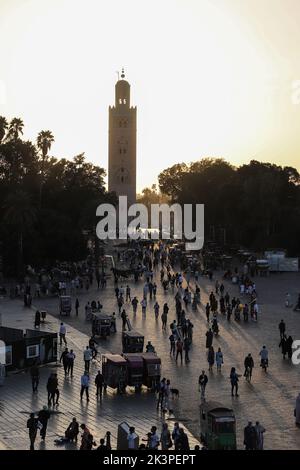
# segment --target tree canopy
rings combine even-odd
[[[92,238],[95,234],[96,216],[96,207],[103,202],[115,202],[114,195],[106,192],[104,184],[105,170],[87,161],[84,154],[77,155],[71,160],[64,158],[59,159],[49,155],[54,137],[50,131],[40,131],[36,143],[22,139],[23,121],[15,117],[9,124],[4,117],[0,117],[0,218],[1,222],[0,233],[1,254],[3,258],[3,265],[5,274],[17,274],[25,264],[44,266],[58,260],[75,261],[84,258],[87,254],[87,232]]]
[[[269,248],[287,248],[290,254],[300,254],[300,177],[298,171],[291,167],[283,167],[269,163],[264,163],[253,160],[249,163],[236,167],[222,159],[206,158],[188,165],[184,163],[174,165],[160,173],[158,179],[161,192],[171,197],[172,201],[182,204],[201,203],[205,205],[205,230],[206,240],[216,237],[218,233],[226,234],[226,243],[237,244],[258,250]]]

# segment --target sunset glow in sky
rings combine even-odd
[[[26,0],[0,0],[0,114],[8,118],[21,117],[25,124],[25,138],[34,139],[40,130],[51,130],[56,138],[50,153],[55,156],[70,158],[84,151],[88,160],[107,168],[108,142],[108,106],[114,103],[114,87],[117,76],[116,72],[124,66],[127,80],[131,83],[132,104],[137,105],[138,143],[138,190],[153,183],[161,170],[178,162],[189,162],[205,156],[223,157],[234,163],[248,162],[252,158],[300,168],[300,103],[292,99],[293,86],[300,78],[300,4],[298,0]]]

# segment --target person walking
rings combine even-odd
[[[133,313],[136,314],[137,311],[138,301],[137,297],[134,297],[132,300],[131,304],[132,304],[133,309]]]
[[[183,343],[183,347],[185,354],[185,363],[189,363],[190,361],[189,355],[190,345],[190,339],[186,336],[184,339]]]
[[[163,423],[162,428],[161,436],[160,437],[161,445],[161,449],[164,450],[169,450],[173,445],[171,437],[171,434],[169,430],[168,425],[167,423]]]
[[[296,426],[300,426],[300,393],[299,393],[296,399],[295,407],[294,411],[295,421]]]
[[[265,344],[262,348],[262,349],[259,354],[260,358],[261,356],[261,361],[260,366],[266,370],[269,364],[268,355],[268,349],[267,351]]]
[[[235,396],[238,397],[238,386],[239,376],[236,372],[236,370],[233,366],[231,369],[230,375],[231,389],[231,395],[234,396],[234,389],[235,391]]]
[[[176,451],[189,451],[190,449],[190,447],[188,437],[186,433],[184,432],[183,428],[180,428],[179,431],[179,436],[176,444],[177,448],[177,449],[175,448]]]
[[[176,356],[175,355],[176,343],[175,338],[173,334],[174,333],[172,333],[169,338],[170,344],[170,355]]]
[[[80,299],[76,298],[75,305],[76,316],[78,316],[79,312],[79,308],[80,304],[79,305],[79,300]]]
[[[84,357],[85,371],[89,372],[90,368],[90,363],[92,359],[92,350],[88,347],[90,346],[86,346],[86,350],[85,348],[83,355]]]
[[[162,330],[166,331],[167,323],[168,316],[166,312],[163,312],[161,316],[162,326]]]
[[[213,340],[213,333],[210,327],[209,329],[206,333],[206,348],[208,349],[212,346]]]
[[[163,403],[162,407],[163,411],[164,412],[170,411],[169,412],[173,411],[171,406],[170,405],[171,388],[170,381],[169,378],[166,382],[164,390]]]
[[[183,361],[182,350],[183,352],[183,344],[180,338],[178,338],[176,342],[176,363],[178,359],[179,354],[181,359],[181,365]]]
[[[40,435],[42,440],[45,440],[48,422],[50,418],[50,413],[47,406],[44,406],[42,410],[39,411],[38,416],[38,420],[41,424],[42,426],[40,430]]]
[[[283,320],[282,318],[278,326],[280,334],[280,338],[281,340],[284,335],[286,330],[286,326],[284,321]]]
[[[166,378],[163,378],[158,385],[157,391],[158,393],[157,406],[157,410],[158,410],[160,405],[162,411],[163,406],[164,398],[166,383]]]
[[[35,318],[34,325],[35,328],[39,328],[41,323],[41,314],[39,310],[37,310],[35,314]]]
[[[88,371],[85,371],[83,375],[81,377],[81,385],[80,400],[82,400],[84,392],[86,393],[86,398],[88,402],[89,400],[89,375]]]
[[[172,438],[174,443],[175,449],[176,447],[179,436],[180,432],[179,434],[179,424],[180,423],[176,422],[175,421],[174,426],[172,433]]]
[[[116,316],[115,312],[113,312],[111,320],[111,328],[114,333],[118,332],[117,331],[116,324]]]
[[[212,346],[208,349],[207,358],[209,366],[209,372],[212,372],[212,368],[214,364],[215,358],[215,354],[213,346]]]
[[[232,308],[230,304],[227,306],[227,321],[231,321],[230,320],[232,313]]]
[[[121,310],[124,302],[123,297],[121,294],[118,298],[117,302],[118,306],[119,314],[121,314]]]
[[[30,450],[33,451],[34,449],[34,444],[36,439],[38,428],[38,419],[36,418],[34,413],[30,413],[30,417],[27,421],[27,428],[29,432],[30,446]]]
[[[67,375],[68,364],[68,360],[67,355],[68,357],[69,351],[67,347],[66,347],[64,351],[62,353],[60,359],[60,364],[61,362],[63,363],[64,371],[65,375]]]
[[[115,289],[115,294],[117,300],[119,296],[119,290],[120,292],[118,285]]]
[[[188,339],[189,337],[190,343],[192,343],[193,331],[194,326],[190,320],[188,318],[186,322],[187,334]]]
[[[244,363],[245,370],[244,372],[244,376],[247,380],[251,381],[252,375],[252,371],[254,367],[254,361],[252,356],[250,352],[245,358]]]
[[[36,363],[34,363],[30,369],[31,380],[32,384],[32,389],[33,393],[39,392],[38,391],[39,379],[40,375],[39,373],[39,369]]]
[[[163,313],[167,314],[168,316],[169,311],[169,307],[167,301],[165,304],[164,302],[163,309]]]
[[[157,451],[160,442],[160,438],[158,434],[157,433],[157,428],[156,426],[152,426],[149,438],[149,445],[150,449],[156,449]]]
[[[205,308],[207,321],[209,324],[210,318],[210,313],[211,307],[209,303],[207,303]]]
[[[121,314],[122,324],[122,330],[125,331],[126,331],[127,317],[125,309],[123,309]]]
[[[52,406],[55,406],[55,404],[58,404],[58,397],[56,401],[57,392],[58,390],[58,395],[59,397],[58,385],[57,374],[51,373],[49,377],[47,382],[48,400],[48,405],[49,407],[52,403]]]
[[[223,284],[224,283],[221,283],[220,288],[220,293],[223,298],[223,296],[225,288]]]
[[[160,307],[157,301],[156,301],[154,305],[154,308],[155,318],[158,319]]]
[[[256,432],[254,426],[253,426],[251,421],[249,421],[247,426],[244,429],[244,440],[245,450],[255,450],[256,448],[256,441],[257,437],[256,436]]]
[[[63,341],[65,345],[67,345],[66,334],[66,328],[63,322],[61,322],[59,331],[60,345],[61,347]]]
[[[104,378],[100,370],[99,370],[95,378],[96,392],[96,394],[97,398],[99,396],[101,400],[102,398],[102,394],[104,382]]]
[[[200,376],[199,377],[198,384],[199,382],[199,389],[201,400],[205,400],[205,392],[208,381],[208,379],[207,375],[206,375],[204,370],[202,370],[202,372]]]
[[[256,445],[255,449],[258,450],[263,450],[264,442],[264,434],[266,430],[265,429],[260,423],[259,421],[256,421],[256,425],[254,427],[256,435]]]
[[[243,309],[243,317],[245,322],[249,321],[248,320],[249,314],[249,308],[248,304],[245,303]]]
[[[131,301],[131,289],[128,284],[126,287],[126,302]]]
[[[127,436],[128,448],[129,449],[136,449],[136,441],[138,436],[137,435],[135,432],[135,428],[131,426],[129,429],[129,432]]]
[[[292,357],[293,351],[292,347],[293,343],[293,338],[290,336],[289,336],[286,341],[286,349],[288,356],[289,359],[293,358]]]
[[[221,372],[221,368],[223,363],[224,363],[223,358],[223,354],[220,347],[219,349],[218,347],[218,351],[216,353],[216,358],[215,356],[217,368],[218,373],[219,372]]]
[[[59,402],[60,392],[58,388],[58,377],[57,373],[54,373],[53,376],[53,385],[54,395],[53,400],[55,400],[55,405],[59,406]]]
[[[69,353],[67,355],[67,375],[71,375],[69,376],[73,377],[73,371],[75,358],[76,356],[72,348]]]
[[[286,358],[287,350],[287,338],[285,334],[281,337],[281,339],[279,345],[280,348],[281,346],[281,350],[283,357],[284,360]]]
[[[252,320],[255,321],[259,320],[258,319],[259,307],[256,301],[255,300],[253,307],[253,316]]]

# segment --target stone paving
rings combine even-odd
[[[80,378],[84,369],[83,352],[88,342],[88,336],[67,324],[67,339],[69,348],[73,348],[76,355],[73,378],[65,377],[63,369],[60,363],[49,364],[40,368],[40,381],[38,394],[32,394],[30,375],[26,372],[10,373],[5,382],[4,386],[0,388],[0,449],[28,449],[28,435],[26,431],[26,422],[31,411],[38,412],[47,402],[46,382],[51,371],[58,373],[60,395],[59,404],[56,408],[51,407],[51,419],[49,420],[46,441],[42,442],[38,436],[36,443],[36,449],[55,449],[76,448],[75,444],[55,447],[54,440],[63,435],[73,416],[77,418],[78,422],[87,424],[97,442],[103,437],[107,431],[111,431],[111,441],[114,449],[116,445],[118,424],[124,421],[134,426],[141,439],[146,437],[152,425],[156,425],[160,431],[163,420],[160,412],[156,412],[156,402],[154,394],[145,390],[140,394],[138,401],[134,392],[129,390],[126,396],[121,396],[112,390],[108,388],[101,401],[96,398],[95,393],[94,378],[101,364],[98,360],[92,362],[90,373],[90,400],[88,403],[84,397],[81,403],[79,399],[80,389]],[[7,326],[23,328],[32,328],[34,317],[34,310],[24,309],[20,301],[3,301],[1,307],[2,323]],[[48,314],[45,324],[40,327],[42,331],[58,331],[59,321]],[[175,416],[166,414],[165,419],[172,431]],[[192,446],[198,444],[197,439],[182,425],[188,434]],[[99,352],[105,353],[104,349],[100,347]],[[58,350],[63,351],[64,347]]]
[[[283,317],[287,325],[287,333],[292,335],[293,339],[300,339],[300,313],[284,307],[285,292],[290,292],[294,300],[300,290],[300,273],[273,274],[268,278],[255,278],[259,298],[260,312],[258,322],[237,323],[233,318],[229,324],[225,318],[220,318],[220,335],[214,339],[214,350],[221,346],[224,356],[224,365],[220,374],[215,371],[209,374],[209,382],[207,388],[207,399],[217,400],[234,409],[237,421],[237,436],[238,448],[243,448],[243,429],[248,420],[258,420],[266,427],[265,440],[265,449],[300,449],[300,430],[295,426],[293,413],[296,397],[300,390],[300,366],[293,366],[288,359],[283,360],[278,344],[279,338],[278,323]],[[199,436],[199,407],[198,378],[202,368],[207,369],[205,342],[205,334],[207,326],[204,308],[216,278],[221,279],[221,273],[215,273],[214,281],[209,281],[206,277],[200,279],[201,295],[201,307],[193,312],[190,306],[187,310],[187,316],[192,320],[194,327],[193,345],[190,353],[191,363],[179,365],[169,356],[169,331],[162,331],[160,319],[155,321],[153,309],[155,300],[149,301],[146,315],[142,315],[140,306],[134,318],[130,304],[126,306],[133,328],[145,334],[145,341],[151,340],[162,360],[163,375],[171,379],[172,386],[180,390],[180,398],[175,400],[174,412],[176,417],[197,437]],[[107,417],[118,416],[118,422],[122,421],[120,414],[126,402],[126,415],[128,408],[133,416],[138,416],[141,411],[143,418],[155,420],[154,397],[143,393],[138,400],[130,394],[126,397],[119,397],[109,393],[109,400],[103,400],[103,405],[90,402],[86,410],[83,405],[82,415],[85,421],[89,420],[92,429],[99,424],[95,420],[95,410],[100,413],[98,422],[101,422],[101,413],[107,413]],[[105,289],[97,291],[95,286],[80,295],[80,311],[78,319],[74,313],[67,320],[69,326],[68,333],[70,340],[74,335],[74,340],[81,352],[92,327],[84,320],[84,306],[87,300],[100,299],[105,312],[117,311],[113,284],[110,280]],[[240,382],[239,397],[231,398],[229,378],[230,368],[234,365],[239,373],[243,373],[244,358],[251,351],[255,364],[251,385],[241,377]],[[117,334],[101,342],[101,348],[116,353],[121,353],[121,319],[117,318]],[[163,304],[166,300],[170,306],[168,326],[175,317],[174,292],[164,293],[157,279],[158,287],[157,299],[162,309]],[[39,308],[43,307],[58,318],[58,300],[53,299],[35,299],[34,304]],[[268,347],[270,366],[266,375],[259,366],[259,352],[264,343]],[[143,281],[136,283],[129,281],[132,291],[132,296],[136,295],[141,301]],[[238,296],[237,287],[225,281],[225,289],[232,295]],[[33,313],[26,313],[28,320],[32,327],[33,321]],[[101,437],[106,429],[101,423],[101,431],[94,434]],[[69,379],[64,382],[64,390],[69,388]],[[67,407],[62,400],[61,410],[66,412]],[[42,399],[38,404],[37,408],[44,404]],[[58,415],[57,422],[61,422],[62,416]],[[53,432],[61,428],[53,426]],[[147,425],[143,430],[144,436],[147,431]],[[82,361],[78,353],[78,362]],[[126,285],[127,281],[118,284]],[[60,379],[61,387],[64,380]]]

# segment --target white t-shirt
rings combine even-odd
[[[86,349],[84,352],[84,360],[87,361],[91,360],[92,356],[92,353],[90,349]]]
[[[128,447],[129,449],[133,449],[135,448],[135,444],[134,442],[137,437],[138,436],[134,433],[129,433],[127,436],[128,443]]]
[[[66,329],[65,325],[61,325],[60,328],[59,333],[62,334],[66,334]]]

